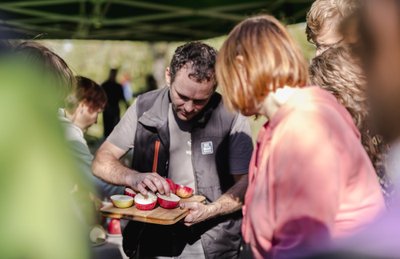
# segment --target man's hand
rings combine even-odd
[[[216,216],[217,214],[218,209],[216,204],[210,204],[206,205],[202,203],[196,202],[184,202],[180,204],[180,207],[183,208],[189,209],[189,214],[185,217],[184,221],[186,226],[190,226],[197,223],[204,221],[208,219]]]
[[[144,195],[147,195],[147,188],[154,192],[159,192],[168,195],[170,194],[170,188],[165,179],[156,173],[140,173],[123,165],[119,159],[127,152],[106,140],[99,149],[93,162],[92,167],[94,175],[112,184],[132,187],[136,191],[138,191]]]
[[[189,209],[189,213],[184,220],[185,225],[189,226],[211,218],[232,213],[236,211],[241,209],[243,202],[244,196],[248,183],[248,178],[246,174],[241,175],[237,175],[235,178],[236,183],[224,194],[217,200],[212,203],[207,205],[197,202],[185,202],[181,203],[180,207]]]
[[[138,191],[144,195],[147,195],[147,188],[154,192],[158,192],[162,194],[169,195],[170,193],[170,189],[169,185],[165,179],[158,174],[156,173],[134,173],[129,176],[128,182],[131,187],[136,191]]]

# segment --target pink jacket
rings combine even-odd
[[[317,87],[309,87],[301,90],[290,98],[286,104],[279,109],[275,115],[260,131],[250,166],[249,179],[249,186],[246,194],[242,230],[245,241],[250,244],[255,258],[293,258],[335,239],[352,234],[364,227],[384,210],[384,201],[374,169],[360,142],[360,134],[347,111],[332,95]]]

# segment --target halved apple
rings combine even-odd
[[[177,188],[176,184],[170,179],[168,178],[164,179],[166,180],[170,187],[170,189],[171,193],[176,194],[176,186]]]
[[[133,197],[126,195],[114,195],[110,197],[112,202],[115,207],[122,208],[127,208],[132,206],[134,200]]]
[[[169,196],[160,194],[161,193],[157,193],[158,201],[159,205],[163,208],[168,209],[173,209],[179,206],[180,198],[176,195],[171,193]]]
[[[124,194],[130,196],[134,198],[136,196],[136,192],[130,188],[127,187],[126,189],[125,187]]]
[[[187,186],[181,185],[177,185],[176,194],[177,195],[182,198],[188,198],[192,196],[193,194],[193,189]]]
[[[140,193],[137,194],[134,199],[136,208],[140,210],[150,210],[154,209],[157,203],[157,197],[154,193],[150,192],[148,192],[147,195],[144,195]]]

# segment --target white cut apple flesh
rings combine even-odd
[[[144,195],[140,193],[137,194],[134,199],[136,208],[140,210],[153,210],[157,203],[157,197],[154,193],[150,192],[148,192],[147,195]]]

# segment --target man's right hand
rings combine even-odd
[[[169,185],[165,179],[158,174],[156,173],[135,173],[131,175],[130,176],[128,180],[129,185],[136,191],[138,191],[144,195],[147,195],[148,190],[147,189],[147,188],[151,190],[153,192],[157,192],[157,191],[162,194],[169,195],[170,193],[170,189]]]
[[[117,185],[125,186],[129,186],[144,195],[147,195],[148,189],[154,192],[159,192],[166,195],[170,195],[170,189],[168,184],[165,179],[156,173],[140,173],[129,168],[122,164],[119,159],[128,151],[122,149],[106,140],[101,146],[97,152],[92,165],[94,175],[102,179],[107,182]]]

